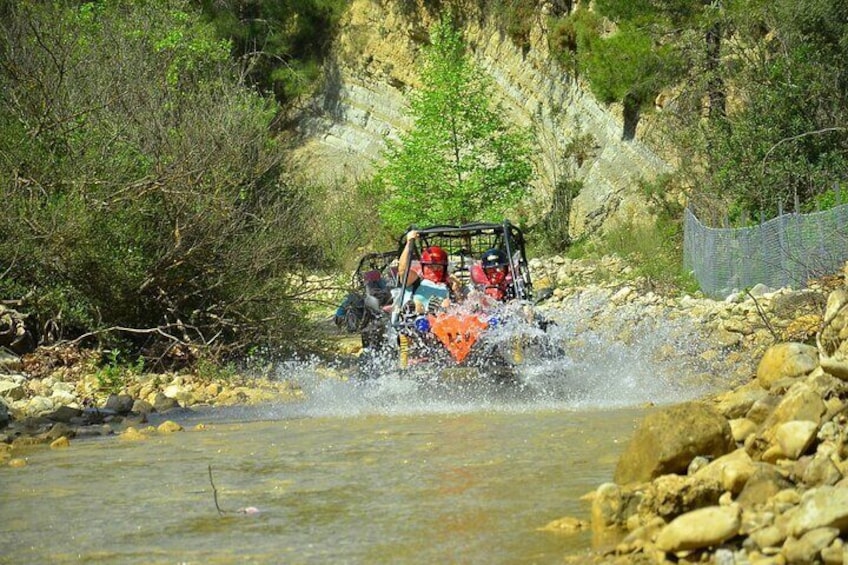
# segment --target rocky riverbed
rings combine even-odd
[[[549,286],[552,295],[540,308],[552,315],[570,317],[581,330],[602,330],[625,346],[636,341],[644,328],[673,326],[678,335],[654,354],[672,362],[696,354],[703,369],[692,386],[708,381],[724,384],[718,394],[683,405],[654,408],[644,420],[619,461],[613,481],[586,495],[592,506],[591,516],[566,517],[550,527],[562,533],[591,527],[599,539],[618,539],[590,554],[568,557],[572,563],[848,563],[843,541],[848,529],[848,464],[848,364],[848,288],[842,276],[815,282],[802,291],[755,288],[718,301],[698,296],[664,296],[653,289],[650,281],[635,277],[622,261],[610,257],[597,261],[575,261],[557,257],[530,262],[538,287]],[[17,452],[37,442],[58,449],[88,435],[117,434],[126,439],[180,428],[168,420],[155,429],[146,425],[150,414],[200,405],[228,405],[299,399],[303,395],[296,384],[267,375],[241,376],[211,368],[187,374],[146,374],[101,364],[100,354],[71,347],[52,347],[21,355],[4,348],[0,357],[0,462],[15,466],[26,465]],[[0,310],[0,330],[14,337],[14,312]],[[682,352],[689,332],[698,334],[699,350]]]
[[[613,479],[585,497],[591,501],[591,518],[566,517],[549,527],[569,531],[592,527],[598,540],[615,539],[590,554],[567,557],[569,563],[607,563],[834,564],[848,563],[848,416],[848,264],[842,275],[819,281],[805,291],[754,289],[719,302],[690,297],[663,299],[632,285],[617,283],[587,287],[558,283],[555,297],[561,300],[588,293],[607,296],[599,315],[617,308],[634,308],[643,315],[673,319],[681,315],[697,321],[714,341],[724,363],[732,359],[739,372],[738,386],[699,401],[655,409],[642,421],[618,462]],[[557,280],[578,280],[599,266],[583,265],[582,270],[563,260],[560,269],[550,274]],[[739,355],[750,362],[738,365]],[[605,268],[616,271],[614,261]]]

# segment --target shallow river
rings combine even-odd
[[[197,563],[560,563],[564,554],[592,546],[591,532],[568,536],[539,530],[551,521],[568,516],[589,520],[589,504],[579,498],[611,478],[617,458],[648,402],[671,402],[703,392],[676,386],[677,373],[650,361],[650,347],[602,348],[591,344],[543,373],[556,375],[554,388],[535,382],[538,394],[516,398],[507,393],[431,394],[407,383],[357,385],[323,377],[308,363],[281,364],[279,376],[300,381],[308,399],[294,404],[233,409],[201,410],[168,416],[185,426],[186,432],[152,436],[144,441],[124,441],[114,437],[73,441],[68,449],[36,448],[26,454],[26,468],[0,467],[0,563]],[[654,336],[651,347],[664,345],[662,334]]]

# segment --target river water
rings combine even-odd
[[[279,377],[299,381],[306,394],[305,400],[287,404],[223,409],[201,409],[168,415],[186,428],[182,433],[152,434],[145,441],[127,441],[112,437],[73,441],[68,449],[32,448],[24,468],[0,467],[0,563],[165,563],[560,563],[564,554],[587,549],[599,541],[588,531],[568,536],[541,530],[548,522],[568,516],[589,520],[589,503],[580,498],[611,477],[617,458],[649,403],[670,403],[705,392],[680,385],[681,360],[671,367],[654,360],[653,350],[667,344],[668,336],[657,329],[624,348],[597,336],[583,338],[566,356],[526,370],[527,391],[514,395],[507,390],[423,389],[416,383],[381,378],[365,384],[325,377],[314,362],[300,360],[279,364]],[[683,357],[691,360],[695,351],[686,350]]]

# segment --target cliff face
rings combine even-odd
[[[668,166],[638,140],[622,141],[622,119],[606,109],[550,58],[545,27],[549,10],[556,9],[553,2],[543,2],[537,8],[528,46],[522,50],[483,18],[473,18],[463,33],[476,61],[494,80],[499,92],[495,94],[516,126],[531,128],[536,137],[539,179],[534,189],[537,217],[543,214],[557,179],[571,176],[583,181],[583,188],[574,200],[570,220],[571,237],[578,237],[622,220],[638,220],[645,215],[645,206],[637,186],[639,179],[652,179]],[[324,90],[298,121],[299,140],[293,159],[309,178],[342,183],[367,176],[385,145],[385,140],[412,125],[406,113],[406,94],[419,83],[416,71],[435,14],[407,2],[367,0],[352,0],[333,52],[333,62],[328,66]],[[583,162],[561,158],[570,140],[589,134],[595,145]]]

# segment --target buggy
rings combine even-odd
[[[533,311],[533,287],[526,256],[524,236],[518,227],[505,220],[501,223],[475,223],[458,226],[442,225],[416,229],[420,237],[407,256],[408,265],[397,265],[405,245],[407,232],[399,239],[396,252],[378,254],[381,260],[376,269],[356,269],[363,288],[353,300],[365,314],[356,318],[363,345],[360,361],[361,374],[372,376],[391,370],[407,371],[420,368],[430,375],[463,368],[476,369],[469,373],[510,376],[512,367],[523,361],[525,347],[532,339],[527,335],[544,331],[544,323]],[[409,297],[409,270],[417,269],[422,250],[432,246],[442,247],[448,257],[448,273],[461,284],[461,296],[454,296],[447,310],[431,302],[427,312],[417,312]],[[491,300],[480,291],[485,284],[481,260],[484,253],[497,249],[507,268],[506,293],[502,300]],[[373,277],[381,295],[368,289],[369,277]],[[397,272],[406,273],[400,279]]]
[[[390,291],[397,287],[397,266],[392,264],[398,258],[398,252],[393,251],[367,253],[360,259],[351,277],[351,289],[335,312],[334,319],[335,325],[344,331],[352,333],[361,331],[373,321],[386,316],[385,307],[391,304],[393,297]]]

